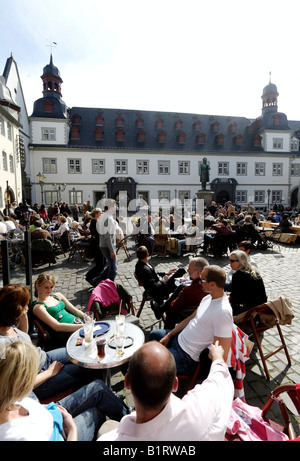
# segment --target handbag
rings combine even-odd
[[[226,432],[227,438],[229,441],[231,435],[243,441],[285,441],[289,440],[288,436],[282,432],[276,429],[271,427],[269,423],[264,420],[261,415],[261,409],[257,407],[251,406],[242,401],[242,400],[238,398],[233,401],[232,408]]]

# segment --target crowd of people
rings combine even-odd
[[[234,397],[231,355],[232,331],[250,308],[268,302],[262,275],[250,253],[254,243],[250,240],[239,241],[230,253],[227,272],[216,264],[211,265],[205,257],[192,257],[187,267],[176,267],[167,273],[157,273],[151,263],[152,236],[164,228],[185,224],[173,215],[167,224],[159,215],[153,224],[148,216],[145,222],[145,233],[137,232],[135,238],[137,243],[135,277],[151,296],[151,307],[157,319],[163,319],[164,328],[152,331],[148,341],[131,357],[124,384],[133,394],[134,412],[103,383],[101,371],[79,367],[68,360],[65,345],[70,334],[82,327],[83,312],[72,305],[62,293],[54,292],[55,280],[51,274],[41,273],[34,282],[34,301],[30,299],[29,291],[24,285],[6,284],[0,291],[0,380],[3,390],[0,400],[0,440],[74,440],[133,441],[224,440]],[[85,277],[94,286],[107,279],[114,282],[117,276],[116,239],[126,235],[127,229],[121,217],[115,218],[116,201],[109,199],[104,210],[97,208],[85,210],[81,224],[80,217],[64,210],[64,204],[48,208],[35,206],[30,223],[32,238],[45,238],[55,242],[55,237],[68,231],[72,242],[85,243],[95,263]],[[205,227],[229,227],[244,222],[258,223],[262,217],[248,204],[248,209],[242,210],[228,202],[225,207],[213,202],[205,211]],[[28,333],[30,315],[34,315],[56,332],[60,340],[59,347],[49,351],[34,346]],[[178,375],[192,375],[200,361],[203,368],[203,383],[197,385],[182,399],[174,395],[178,388]],[[70,388],[72,392],[66,397],[47,406],[40,404],[43,400]],[[22,231],[22,219],[14,211],[4,222],[10,221]],[[113,430],[105,431],[105,419],[116,423]],[[132,220],[137,224],[136,229],[144,225],[142,221]],[[277,219],[271,211],[267,219]]]

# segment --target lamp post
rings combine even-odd
[[[65,183],[61,184],[52,183],[54,184],[52,185],[54,190],[58,190],[58,201],[61,201],[61,192],[62,192],[66,189],[66,185]]]
[[[267,190],[268,198],[268,212],[270,209],[270,196],[271,190],[269,189]]]
[[[46,182],[46,178],[43,174],[39,172],[36,176],[39,182],[41,189],[41,203],[44,203],[43,191],[45,180]]]

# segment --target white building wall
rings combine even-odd
[[[73,188],[83,192],[83,201],[93,200],[94,194],[101,191],[107,191],[106,182],[112,177],[131,177],[137,182],[137,196],[142,192],[148,192],[149,200],[158,198],[160,190],[168,192],[171,200],[179,196],[181,191],[188,191],[192,199],[201,188],[198,170],[203,157],[207,157],[210,167],[210,181],[216,178],[228,179],[233,177],[238,183],[236,191],[247,191],[247,200],[254,203],[255,191],[264,191],[265,201],[256,206],[266,206],[268,201],[267,189],[269,190],[272,198],[272,191],[281,191],[284,205],[288,205],[288,201],[292,188],[298,187],[299,177],[290,177],[290,156],[274,153],[241,155],[233,154],[211,154],[203,152],[201,155],[193,153],[156,152],[105,151],[93,149],[86,150],[69,148],[65,149],[46,148],[35,148],[32,152],[33,161],[32,181],[36,183],[33,188],[34,201],[41,202],[40,187],[35,178],[38,172],[43,172],[47,178],[43,191],[51,191],[53,183],[61,184],[66,182],[66,190],[62,194],[62,199],[70,202],[70,192]],[[46,157],[56,159],[58,173],[48,174],[43,170],[43,161]],[[81,160],[81,173],[69,173],[68,168],[69,159]],[[149,160],[149,174],[137,174],[137,160]],[[104,173],[93,173],[92,164],[93,159],[104,160],[105,168]],[[158,164],[160,160],[170,162],[170,174],[158,174]],[[117,160],[126,161],[128,170],[124,173],[116,173],[115,166]],[[179,174],[179,163],[183,160],[189,162],[189,174]],[[247,175],[237,175],[237,164],[241,162],[246,163],[247,169]],[[265,175],[255,175],[255,163],[261,163],[265,165]],[[219,162],[228,162],[229,166],[228,174],[219,174]],[[282,164],[282,175],[273,175],[273,164]],[[41,123],[36,131],[40,131]]]

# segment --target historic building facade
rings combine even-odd
[[[6,62],[3,74],[0,78],[0,209],[9,208],[10,204],[15,201],[18,203],[22,201],[24,197],[30,197],[31,193],[28,178],[25,172],[26,164],[26,157],[28,160],[29,128],[29,122],[25,104],[19,75],[17,66],[12,56]],[[30,173],[30,169],[28,169],[28,174]]]
[[[118,198],[120,191],[126,191],[128,200],[143,198],[148,204],[152,200],[193,199],[200,189],[199,166],[205,156],[210,167],[208,189],[212,190],[217,202],[231,201],[243,204],[250,202],[257,208],[265,208],[280,203],[287,207],[298,203],[300,172],[299,142],[300,136],[300,121],[289,121],[286,115],[278,111],[278,94],[276,86],[271,82],[263,89],[261,115],[254,119],[243,117],[131,110],[77,107],[68,108],[62,98],[62,77],[51,56],[49,64],[44,67],[42,78],[42,97],[35,102],[30,121],[30,177],[32,185],[32,202],[44,202],[48,205],[58,199],[80,205],[89,200],[94,206],[101,198],[110,197]],[[37,179],[39,172],[44,176],[42,185]]]

